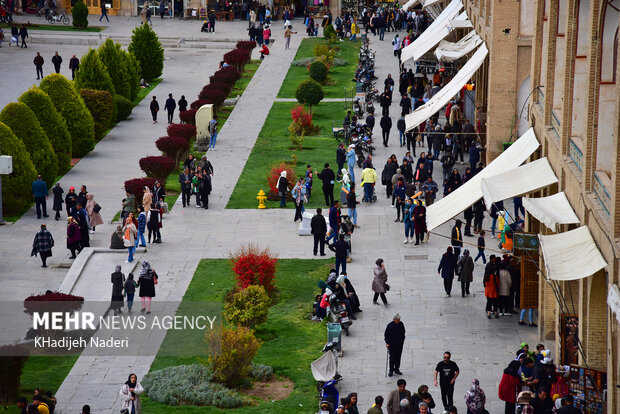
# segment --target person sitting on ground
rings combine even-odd
[[[207,21],[204,21],[202,26],[201,28],[201,32],[208,32],[209,30],[209,25]]]
[[[262,49],[258,52],[260,52],[260,59],[263,60],[265,55],[269,55],[269,50],[265,44],[263,44]]]

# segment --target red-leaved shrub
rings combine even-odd
[[[209,78],[211,83],[226,83],[232,85],[241,77],[240,73],[233,67],[229,66],[230,67],[225,67],[217,71]]]
[[[190,104],[190,106],[191,108],[196,110],[196,111],[202,107],[204,105],[210,104],[214,104],[214,102],[212,100],[208,99],[199,99],[194,101]]]
[[[218,90],[222,92],[226,95],[228,95],[232,89],[232,85],[226,83],[214,82],[216,83],[211,83],[207,85],[203,88],[203,92],[206,89],[213,89]]]
[[[250,51],[246,49],[235,49],[223,55],[224,61],[234,68],[239,72],[242,72],[244,66],[250,59]]]
[[[312,113],[306,110],[303,105],[296,105],[291,111],[291,117],[293,121],[302,127],[304,131],[308,131],[312,129],[313,125],[312,124]]]
[[[166,136],[159,138],[156,142],[156,146],[165,156],[169,157],[178,161],[185,157],[189,150],[189,141],[182,137],[170,137]]]
[[[231,256],[231,260],[233,267],[233,271],[236,275],[237,285],[241,290],[251,285],[257,285],[261,286],[268,292],[272,292],[276,289],[275,282],[275,274],[277,267],[278,259],[270,254],[269,249],[260,250],[257,246],[251,244],[249,245],[244,245]]]
[[[165,180],[161,181],[151,177],[145,177],[141,178],[136,178],[125,181],[124,187],[127,191],[135,196],[137,205],[141,205],[145,186],[152,190],[152,189],[157,181],[161,182],[162,187],[165,187]]]
[[[168,136],[181,137],[185,138],[189,141],[196,136],[196,128],[194,125],[186,124],[177,124],[173,123],[168,126],[167,129]]]
[[[140,159],[139,162],[140,168],[145,172],[148,177],[152,177],[162,182],[165,182],[167,178],[175,169],[177,164],[175,159],[165,156],[149,156]]]
[[[245,49],[251,51],[257,46],[256,42],[254,41],[239,41],[238,43],[237,41],[236,48],[239,49]]]
[[[24,301],[24,306],[27,313],[32,314],[35,312],[71,312],[79,310],[83,306],[84,298],[81,296],[77,296],[56,291],[51,293],[28,296]],[[46,302],[57,302],[57,304],[51,304]]]
[[[270,188],[272,192],[277,194],[278,190],[277,187],[278,180],[282,171],[287,171],[287,178],[289,185],[289,189],[293,188],[296,181],[295,173],[293,168],[285,163],[281,163],[272,167],[267,178],[268,183]]]
[[[203,89],[199,95],[199,100],[204,100],[211,101],[217,109],[224,101],[226,98],[226,94],[219,90],[213,89],[207,89],[203,88]]]
[[[194,125],[195,125],[195,117],[197,110],[198,109],[189,109],[185,111],[180,111],[179,115],[180,119],[183,123]]]

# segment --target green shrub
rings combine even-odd
[[[238,291],[233,294],[230,299],[225,305],[224,310],[224,317],[229,324],[253,328],[257,325],[263,324],[267,321],[269,306],[271,301],[264,288],[258,285],[251,285],[243,289]]]
[[[128,49],[136,58],[139,61],[141,69],[141,77],[150,82],[159,77],[163,73],[164,55],[164,51],[158,39],[157,35],[148,24],[141,24],[133,30],[132,39]]]
[[[337,34],[333,26],[334,25],[329,24],[328,26],[324,28],[323,34],[326,39],[330,40],[330,41],[335,39],[337,36]]]
[[[111,96],[115,96],[115,89],[111,77],[99,56],[97,50],[93,49],[90,49],[82,58],[80,62],[79,68],[76,74],[74,83],[76,90],[87,89],[100,90],[109,92]]]
[[[260,349],[261,341],[255,337],[251,329],[244,327],[239,327],[233,328],[223,327],[219,330],[210,331],[205,334],[205,341],[211,350],[220,347],[221,351],[211,353],[208,358],[208,363],[213,375],[212,380],[221,383],[229,388],[237,386],[248,377],[252,367],[251,362]]]
[[[328,73],[328,69],[325,63],[317,60],[311,63],[308,68],[309,70],[309,74],[310,78],[322,84],[323,84],[327,81]]]
[[[5,214],[20,213],[30,204],[32,200],[31,188],[32,182],[37,178],[37,173],[23,142],[16,137],[8,126],[0,121],[0,154],[12,156],[13,172],[2,177],[2,204]]]
[[[97,53],[101,61],[107,70],[114,86],[114,90],[116,94],[119,94],[132,101],[131,95],[130,74],[127,66],[127,62],[124,53],[119,44],[115,44],[109,37],[99,48]]]
[[[47,136],[56,154],[58,165],[59,173],[63,174],[69,170],[71,158],[71,137],[65,121],[55,108],[51,100],[47,94],[34,85],[32,88],[22,94],[19,100],[28,106],[34,113]]]
[[[4,356],[0,356],[0,404],[6,410],[8,406],[13,404],[17,397],[20,386],[20,379],[25,364],[28,358],[24,353],[26,350],[18,346],[11,345],[0,346],[0,351]]]
[[[114,105],[116,108],[116,121],[118,122],[127,119],[131,114],[133,107],[132,102],[120,95],[115,95],[113,99]]]
[[[133,102],[136,98],[140,89],[141,70],[140,65],[138,61],[133,54],[127,51],[122,50],[129,76],[130,96],[129,100]]]
[[[72,146],[72,156],[77,157],[82,157],[94,148],[94,121],[83,100],[74,87],[72,83],[63,76],[58,74],[51,74],[44,78],[39,85],[41,89],[48,94],[54,106],[64,119],[66,123],[71,136]]]
[[[270,380],[273,376],[273,368],[269,366],[261,364],[254,364],[253,362],[250,374],[249,374],[251,378],[261,381],[266,381]]]
[[[299,103],[307,105],[311,108],[313,106],[318,104],[324,97],[324,93],[321,85],[317,82],[311,79],[306,80],[301,82],[298,87],[295,96]]]
[[[211,382],[212,372],[207,366],[197,365],[184,365],[168,367],[148,373],[140,382],[151,399],[159,403],[171,406],[187,405],[206,406],[215,406],[221,408],[236,408],[250,403],[248,398],[226,388],[220,384]]]
[[[73,26],[79,28],[84,28],[88,27],[88,8],[82,0],[78,0],[72,7]]]
[[[19,102],[17,103],[8,103],[0,113],[0,121],[9,127],[15,135],[23,142],[38,173],[43,176],[44,181],[50,186],[54,183],[58,172],[58,162],[53,148],[33,111],[24,103]]]
[[[103,138],[106,131],[110,128],[113,118],[113,98],[107,91],[87,89],[81,89],[80,94],[93,118],[94,122],[95,140],[98,142]]]

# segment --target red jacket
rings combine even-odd
[[[498,396],[500,400],[510,403],[515,404],[517,397],[517,390],[520,385],[520,379],[511,375],[504,373],[499,384],[498,391]]]

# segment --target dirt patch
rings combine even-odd
[[[244,389],[240,392],[251,397],[266,401],[277,401],[286,399],[294,389],[294,383],[289,379],[284,377],[277,379],[275,377],[267,381],[258,381],[253,383],[253,387],[250,389]]]

